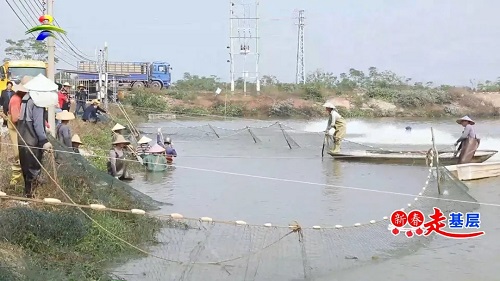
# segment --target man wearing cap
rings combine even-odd
[[[11,81],[8,81],[7,84],[7,88],[2,91],[0,97],[0,107],[1,109],[2,107],[4,116],[7,116],[8,114],[8,108],[11,97],[14,95],[14,91],[12,90],[13,84]],[[3,127],[6,127],[8,123],[7,122],[7,118],[3,118],[2,116],[3,120]]]
[[[82,84],[81,83],[78,87],[78,90],[75,95],[76,103],[75,115],[78,115],[81,107],[82,115],[84,111],[86,106],[86,102],[88,98],[88,95],[84,85]]]
[[[454,145],[455,146],[459,145],[455,152],[454,157],[460,152],[459,158],[458,160],[458,164],[470,163],[480,143],[480,139],[478,139],[473,126],[475,123],[470,117],[465,116],[455,121],[461,125],[464,129],[461,136],[457,140]]]
[[[29,91],[21,84],[16,91],[26,92],[21,101],[21,108],[17,124],[17,130],[19,134],[18,140],[19,146],[19,157],[25,185],[24,191],[26,198],[34,198],[33,192],[35,187],[35,182],[37,182],[40,176],[43,151],[52,151],[52,144],[48,141],[45,129],[45,121],[44,117],[46,108],[36,105],[30,95]]]
[[[344,137],[346,133],[346,124],[345,120],[337,111],[336,107],[331,102],[327,102],[322,106],[326,108],[326,112],[329,114],[329,118],[326,131],[325,129],[325,134],[329,134],[330,130],[334,129],[333,137],[334,145],[329,153],[335,154],[340,152],[341,141]]]

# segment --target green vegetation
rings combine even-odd
[[[22,263],[27,265],[26,271],[0,269],[0,280],[7,280],[109,280],[116,280],[105,271],[106,267],[118,261],[131,257],[136,257],[141,255],[138,251],[113,238],[96,225],[91,222],[75,209],[61,208],[52,210],[48,208],[36,209],[16,207],[0,211],[0,237],[18,249],[22,249]],[[95,221],[111,232],[135,245],[155,241],[154,235],[161,225],[156,221],[139,216],[122,214],[107,213],[94,211],[90,213]],[[11,276],[18,274],[25,278],[13,279],[1,279],[2,275]],[[0,266],[3,260],[0,256]]]
[[[280,82],[275,76],[266,75],[261,78],[261,95],[255,95],[255,83],[247,82],[248,95],[242,95],[243,79],[235,81],[236,94],[225,97],[230,86],[215,76],[204,77],[186,73],[170,90],[158,91],[147,89],[135,90],[128,94],[126,101],[141,113],[160,113],[167,112],[191,115],[217,115],[233,117],[270,118],[307,118],[323,116],[321,105],[324,101],[333,98],[344,101],[339,105],[344,116],[351,117],[381,117],[390,116],[437,117],[449,115],[466,114],[489,116],[497,115],[498,111],[490,102],[474,95],[472,88],[443,85],[435,85],[431,82],[413,82],[411,78],[402,77],[390,71],[381,71],[371,66],[366,73],[356,69],[350,69],[348,73],[342,73],[337,76],[332,73],[318,70],[308,74],[305,84],[301,85]],[[490,81],[478,84],[478,89],[492,91],[500,88],[500,80],[494,83]],[[218,88],[223,89],[223,94],[216,96],[214,92]],[[224,101],[228,102],[225,109]]]

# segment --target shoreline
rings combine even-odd
[[[244,95],[237,93],[226,98],[201,91],[194,91],[181,95],[176,92],[166,91],[154,91],[149,90],[136,90],[124,93],[124,103],[129,104],[138,115],[170,113],[180,116],[200,116],[223,118],[241,118],[261,120],[276,119],[312,119],[325,117],[323,103],[328,100],[333,102],[341,115],[345,118],[427,118],[444,119],[467,115],[477,118],[495,118],[500,116],[500,93],[481,94],[475,93],[457,93],[446,103],[408,106],[404,107],[384,100],[356,95],[331,95],[324,98],[320,101],[307,99],[293,95],[286,95],[282,93],[271,96],[267,94],[255,95]]]

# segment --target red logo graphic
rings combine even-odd
[[[409,239],[415,235],[420,236],[422,235],[427,236],[434,232],[442,236],[455,239],[462,239],[478,237],[486,233],[483,231],[479,231],[467,233],[455,233],[441,229],[446,227],[446,222],[447,218],[439,208],[434,207],[434,213],[428,216],[431,219],[425,223],[425,215],[420,210],[414,210],[408,213],[401,210],[394,211],[390,217],[391,225],[389,225],[389,229],[395,237],[401,232],[404,232]],[[467,222],[465,228],[479,228],[480,220],[480,213],[466,213]],[[449,226],[451,228],[463,228],[464,223],[461,220],[463,213],[450,213]]]

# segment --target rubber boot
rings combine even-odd
[[[340,153],[340,142],[335,142],[332,150],[332,153],[336,154]]]
[[[331,148],[329,152],[329,153],[333,154],[337,153],[336,150],[336,144],[334,144],[336,143],[332,144]]]
[[[11,166],[12,173],[10,181],[10,185],[13,186],[14,186],[21,181],[22,177],[22,171],[20,166],[19,163],[15,163],[15,164]]]

